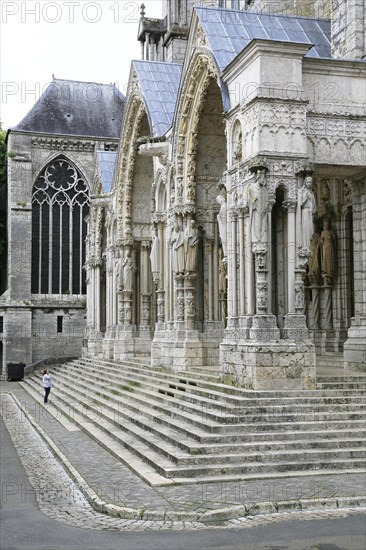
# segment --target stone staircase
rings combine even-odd
[[[201,373],[196,370],[174,374],[151,369],[149,365],[136,360],[127,360],[119,363],[109,360],[82,358],[51,369],[54,385],[48,410],[56,410],[87,433],[149,483],[153,485],[282,477],[287,476],[365,471],[366,446],[365,401],[365,382],[356,380],[321,380],[316,391],[257,392],[221,384],[214,368],[208,373]],[[36,373],[21,384],[35,398],[40,399],[41,374]]]

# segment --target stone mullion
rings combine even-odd
[[[70,204],[69,211],[69,290],[72,295],[73,291],[73,286],[72,282],[73,278],[73,222],[73,208],[72,204]]]
[[[38,293],[41,294],[41,290],[42,288],[41,284],[42,280],[42,227],[43,229],[42,213],[43,209],[41,204],[39,204],[39,240],[38,245],[39,259],[39,263],[38,284]]]
[[[52,294],[52,278],[53,264],[52,260],[53,238],[53,210],[51,200],[49,203],[49,255],[48,259],[49,269],[48,292],[50,294]]]

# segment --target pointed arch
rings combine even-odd
[[[184,201],[194,204],[196,193],[195,185],[196,165],[196,156],[198,144],[198,127],[202,112],[205,106],[205,101],[210,87],[214,81],[220,91],[222,103],[224,106],[225,95],[216,64],[213,58],[205,48],[198,48],[194,55],[189,69],[186,74],[181,88],[174,127],[174,139],[173,148],[176,161],[176,180],[175,197],[178,202]],[[183,183],[185,181],[185,189]]]
[[[80,295],[86,293],[85,273],[83,269],[86,250],[86,225],[85,218],[88,214],[90,201],[89,186],[87,181],[75,164],[64,155],[58,154],[46,163],[39,172],[34,182],[32,194],[32,254],[31,287],[33,294],[75,294]]]
[[[143,100],[139,93],[136,91],[130,95],[126,108],[120,143],[119,154],[116,173],[117,205],[118,240],[122,243],[132,231],[132,191],[136,160],[138,152],[136,147],[138,138],[142,136],[143,119],[145,117],[148,126],[148,117],[145,105]],[[151,136],[150,127],[148,131]]]

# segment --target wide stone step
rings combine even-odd
[[[172,404],[184,410],[198,414],[203,418],[210,418],[214,421],[237,422],[244,417],[248,420],[256,421],[255,417],[277,418],[278,415],[287,415],[287,420],[301,417],[310,419],[325,414],[329,411],[330,403],[319,403],[315,406],[311,403],[297,403],[293,400],[288,404],[279,401],[270,405],[257,405],[260,401],[256,400],[257,406],[247,404],[245,399],[241,405],[235,406],[228,404],[221,404],[216,400],[194,396],[187,392],[180,392],[180,386],[168,386],[152,384],[151,381],[145,381],[146,389],[141,380],[135,381],[135,377],[123,378],[121,374],[115,374],[114,379],[114,392],[118,395],[128,391],[134,395],[144,395],[171,406]],[[356,402],[348,401],[344,403],[337,403],[338,411],[359,414],[365,410],[365,405],[358,400]],[[89,372],[88,376],[99,384],[105,383],[105,377],[88,367],[84,367],[83,375],[85,379],[85,371]],[[67,365],[61,372],[75,368],[71,365]],[[78,371],[75,370],[76,376]]]
[[[204,378],[202,373],[174,374],[151,369],[150,365],[141,361],[128,361],[121,363],[90,358],[77,360],[53,369],[54,382],[52,407],[57,407],[80,427],[133,469],[152,484],[183,483],[194,480],[252,479],[256,477],[272,477],[282,472],[289,476],[323,471],[361,471],[365,466],[366,449],[365,392],[362,388],[285,392],[256,392],[228,386]],[[37,374],[23,382],[29,391],[39,391],[41,376]]]
[[[240,416],[224,415],[219,416],[209,413],[207,404],[202,408],[188,412],[189,407],[185,407],[184,412],[182,409],[176,410],[177,402],[173,397],[166,397],[163,405],[153,400],[157,397],[161,400],[160,396],[149,391],[137,390],[133,385],[131,388],[123,386],[126,389],[131,389],[129,396],[129,405],[133,399],[141,405],[145,405],[147,401],[155,410],[165,413],[168,407],[172,415],[183,418],[185,420],[190,418],[192,422],[201,426],[207,427],[207,420],[213,420],[213,422],[237,423],[245,419],[245,423],[266,422],[278,423],[283,422],[287,423],[300,421],[304,422],[318,420],[318,421],[337,420],[365,419],[365,407],[360,405],[351,411],[345,409],[343,412],[323,411],[318,408],[309,412],[297,410],[291,414],[281,408],[277,411],[276,409],[271,409],[264,414],[250,410]],[[112,396],[122,398],[125,392],[119,389],[119,385],[115,383]],[[210,429],[214,428],[216,424],[213,424]]]
[[[172,411],[165,409],[158,415],[148,407],[149,403],[146,399],[136,405],[131,400],[125,401],[114,394],[107,397],[115,403],[113,406],[117,409],[119,415],[123,414],[126,409],[133,415],[132,419],[136,419],[138,415],[144,414],[145,418],[141,422],[142,425],[148,421],[153,422],[157,422],[171,430],[174,437],[180,432],[190,437],[195,437],[201,441],[204,436],[204,431],[220,434],[220,439],[225,434],[233,436],[245,435],[247,432],[264,431],[271,432],[276,431],[315,430],[319,430],[330,427],[338,429],[350,428],[350,424],[343,421],[333,419],[329,422],[318,421],[304,422],[269,422],[237,424],[233,426],[222,426],[216,425],[210,422],[202,422],[201,418],[195,419],[196,423],[195,432],[192,428],[192,417],[182,416],[178,419],[172,415]],[[70,378],[68,383],[71,389],[74,384],[74,379]],[[90,386],[90,390],[96,393],[95,386]],[[202,429],[197,431],[197,424]]]
[[[93,417],[92,424],[104,432],[117,443],[122,446],[152,467],[161,475],[171,478],[181,478],[227,474],[233,475],[250,474],[271,470],[284,472],[290,470],[297,464],[297,470],[303,470],[314,469],[319,462],[327,462],[328,468],[333,466],[338,467],[341,462],[347,460],[349,467],[353,466],[360,467],[365,456],[365,448],[351,448],[338,450],[335,456],[333,451],[313,449],[301,450],[270,451],[263,455],[263,453],[247,452],[244,456],[240,455],[233,456],[229,454],[211,456],[187,456],[171,447],[172,455],[166,448],[162,448],[151,435],[148,441],[144,441],[141,435],[142,431],[138,434],[134,425],[132,432],[126,421],[122,424],[112,416],[113,411],[109,414],[104,410],[99,409],[97,417]],[[75,422],[90,435],[94,434],[90,427],[90,418],[87,411],[91,408],[90,396],[80,399],[80,391],[72,390],[67,394],[58,388],[54,393],[56,399],[61,399],[63,413]],[[301,456],[301,463],[296,462]],[[57,401],[53,403],[57,406]]]
[[[290,400],[295,403],[299,401],[299,397],[298,392],[255,392],[251,390],[245,390],[236,388],[232,388],[236,395],[227,394],[227,386],[220,384],[213,385],[202,380],[193,380],[184,378],[169,374],[164,374],[150,370],[142,371],[136,367],[131,367],[123,365],[116,367],[114,363],[112,364],[99,361],[97,364],[107,373],[115,376],[122,371],[131,378],[150,381],[155,380],[158,384],[162,383],[180,387],[187,392],[223,402],[224,401],[233,405],[242,406],[243,398],[252,400],[253,405],[257,403],[258,399],[267,399],[269,403],[276,399],[281,401]],[[323,398],[329,400],[333,398],[337,401],[339,399],[346,399],[349,397],[359,398],[363,397],[363,392],[357,390],[349,392],[345,391],[341,392],[333,390],[323,392],[319,391],[305,391],[301,393],[301,400],[305,399],[310,400],[318,401]],[[86,366],[80,359],[77,363],[81,366]]]

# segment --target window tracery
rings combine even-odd
[[[83,267],[85,260],[86,217],[89,211],[89,191],[86,181],[72,163],[63,157],[57,157],[45,167],[37,179],[33,187],[32,206],[32,294],[86,294],[85,274]]]

